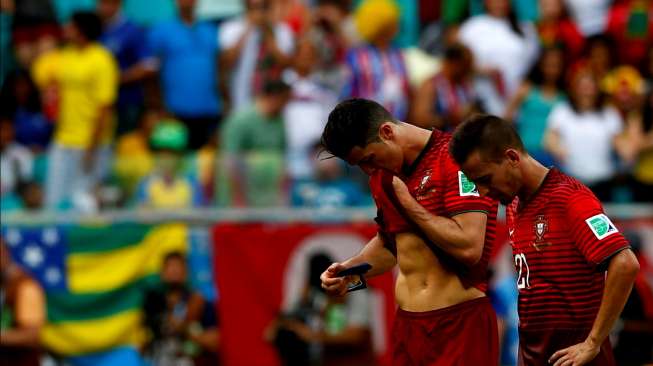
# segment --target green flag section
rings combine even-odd
[[[65,249],[63,264],[64,288],[46,288],[48,321],[40,336],[46,348],[62,356],[75,356],[103,351],[126,345],[139,345],[144,339],[145,333],[142,327],[142,302],[146,285],[155,280],[165,254],[174,251],[186,252],[188,248],[189,229],[183,224],[168,224],[156,226],[129,223],[90,227],[71,226],[60,229],[61,244]],[[46,268],[45,272],[46,282],[48,274]],[[46,240],[44,247],[50,245]]]

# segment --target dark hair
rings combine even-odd
[[[340,102],[329,115],[328,120],[323,132],[321,139],[322,144],[327,151],[340,158],[345,159],[352,149],[357,146],[363,148],[371,142],[378,141],[378,130],[382,123],[387,122],[397,123],[398,121],[382,106],[378,103],[371,100],[356,98]]]
[[[71,21],[84,37],[89,41],[96,41],[101,36],[102,32],[102,24],[100,19],[98,15],[92,12],[81,11],[79,12],[75,12],[72,16]]]
[[[7,75],[0,91],[0,114],[5,114],[10,116],[14,115],[18,106],[18,102],[15,90],[18,83],[23,80],[27,83],[30,90],[24,107],[31,112],[41,112],[41,99],[38,89],[35,84],[28,71],[23,69],[19,69]]]
[[[562,62],[560,74],[557,79],[555,84],[559,90],[564,91],[566,86],[565,83],[565,77],[566,63],[564,47],[562,45],[556,44],[542,49],[538,59],[529,72],[528,76],[528,80],[534,85],[541,86],[544,82],[544,76],[542,70],[542,66],[545,56],[550,53],[555,52],[560,52]]]
[[[315,254],[310,257],[309,262],[309,269],[308,273],[309,285],[314,288],[321,289],[321,281],[320,277],[323,272],[333,263],[333,259],[326,254],[321,252]]]
[[[598,34],[588,37],[585,41],[581,56],[584,59],[588,59],[590,56],[591,50],[597,46],[602,46],[606,47],[608,51],[608,55],[609,69],[615,68],[616,56],[616,47],[614,39],[610,36],[606,34]]]
[[[276,79],[271,80],[267,80],[265,81],[261,91],[263,95],[276,95],[290,92],[290,86],[282,80]]]
[[[469,55],[469,51],[467,47],[459,43],[453,43],[453,44],[446,46],[444,52],[444,59],[450,61],[465,61]]]
[[[182,252],[178,251],[172,251],[174,252],[167,253],[164,258],[163,263],[166,264],[170,261],[173,260],[178,260],[184,263],[185,265],[186,261],[186,257]]]
[[[450,152],[456,162],[460,165],[466,162],[472,152],[478,149],[487,158],[494,160],[499,160],[503,153],[508,148],[512,148],[521,151],[525,151],[523,144],[520,137],[513,124],[494,115],[477,114],[460,124],[456,129],[450,143]]]

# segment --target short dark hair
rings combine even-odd
[[[92,12],[81,11],[75,12],[72,16],[71,21],[84,37],[89,41],[95,41],[100,38],[103,30],[102,27],[102,23],[98,15]]]
[[[456,129],[450,143],[450,152],[456,162],[460,165],[467,161],[472,152],[478,149],[483,154],[487,157],[493,160],[499,160],[506,148],[513,148],[521,151],[525,151],[522,141],[512,123],[493,115],[477,114],[460,124]]]
[[[186,262],[186,257],[182,252],[178,251],[174,251],[167,253],[164,257],[163,263],[166,264],[173,260],[178,260],[185,264]]]
[[[263,95],[277,95],[290,92],[290,86],[282,80],[278,79],[271,79],[265,81],[261,91]]]
[[[344,101],[338,104],[330,114],[322,135],[321,140],[323,146],[329,153],[345,160],[353,148],[357,146],[363,148],[371,142],[378,141],[378,130],[382,123],[386,122],[399,123],[383,106],[378,103],[371,100],[355,98]]]

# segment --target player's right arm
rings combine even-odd
[[[322,287],[326,290],[327,294],[333,296],[343,296],[347,291],[347,287],[350,281],[356,279],[352,276],[346,277],[337,277],[337,273],[345,269],[365,262],[369,263],[372,267],[365,277],[367,278],[379,275],[392,269],[396,264],[396,258],[390,250],[385,247],[383,237],[379,234],[373,237],[358,254],[341,263],[334,263],[321,274]]]

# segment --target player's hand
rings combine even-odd
[[[592,361],[597,356],[600,351],[600,347],[587,341],[561,350],[554,353],[549,360],[549,363],[555,366],[582,366]]]
[[[349,278],[347,277],[336,277],[337,273],[345,269],[346,267],[339,263],[333,263],[321,274],[320,278],[322,283],[321,285],[328,295],[333,296],[340,297],[346,295]]]
[[[408,206],[415,202],[415,199],[411,195],[405,183],[398,177],[394,176],[392,183],[395,193],[400,204],[404,207]]]

